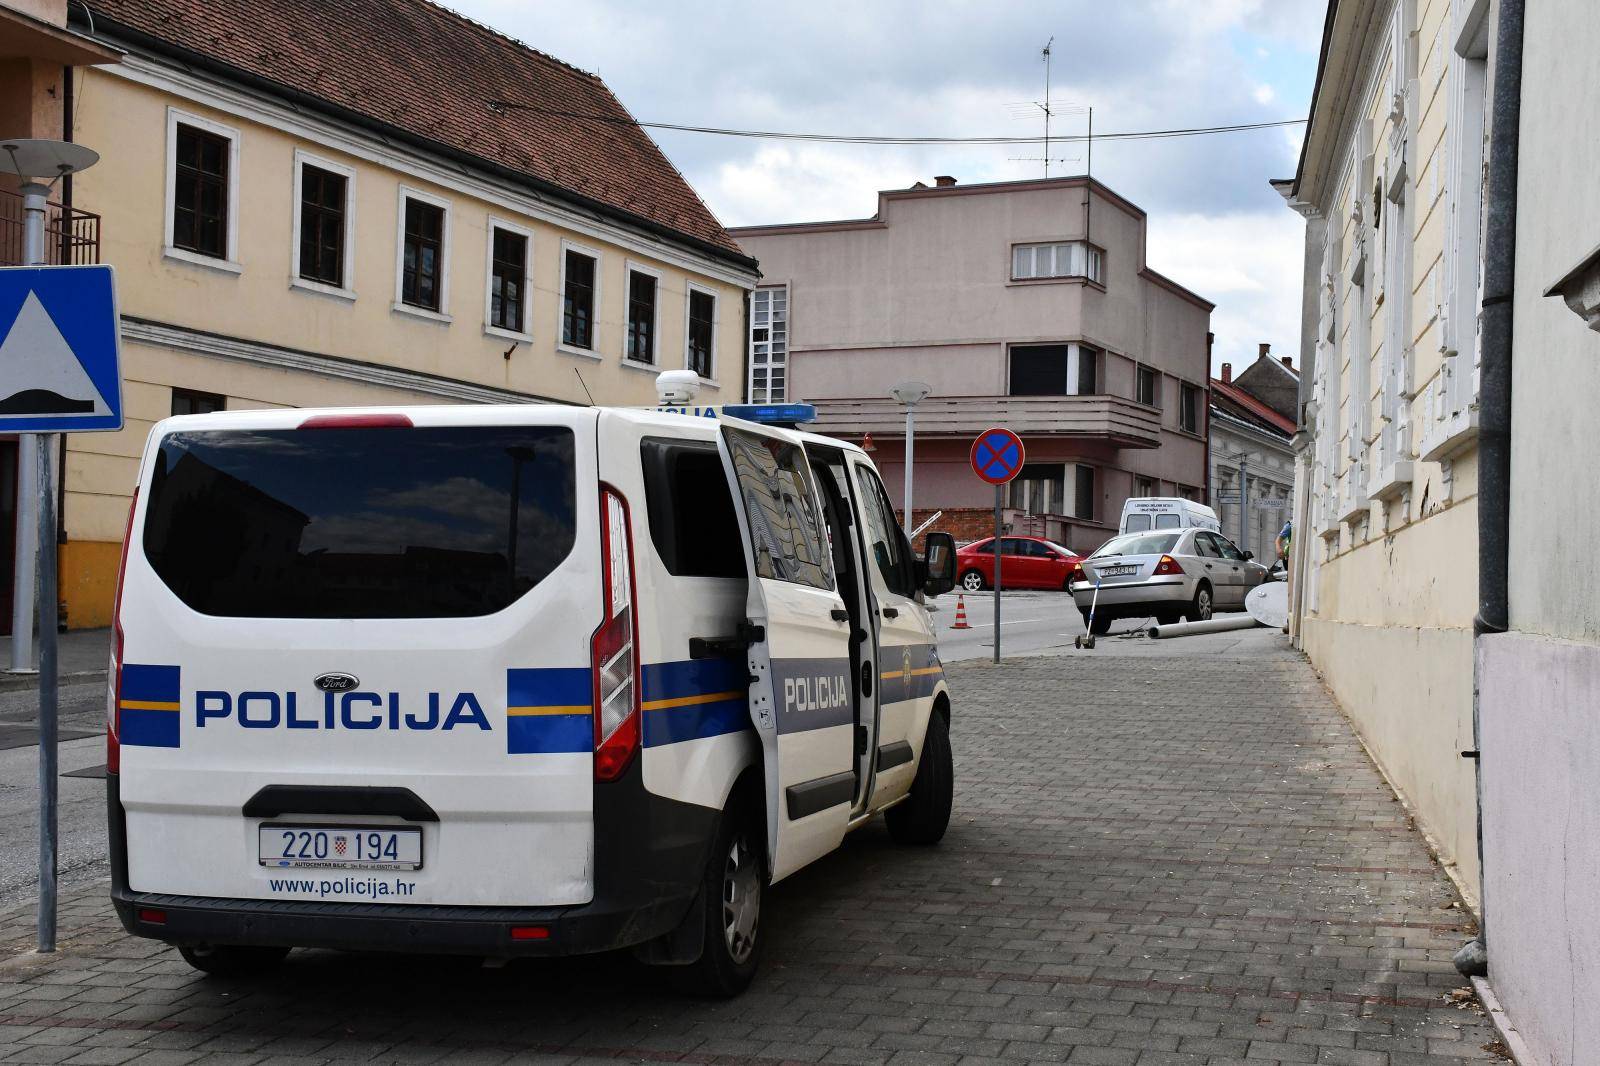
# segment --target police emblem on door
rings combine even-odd
[[[902,674],[904,690],[909,698],[911,691],[913,674],[911,650],[908,646],[903,649],[903,667]]]

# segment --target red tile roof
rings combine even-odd
[[[724,252],[743,256],[742,250],[666,157],[601,80],[426,0],[88,0],[98,32],[211,60],[225,69],[381,124],[433,146],[468,155],[577,195],[578,199],[639,219]],[[509,101],[535,108],[498,114],[488,108],[489,100]]]
[[[1225,411],[1231,406],[1237,410],[1229,412],[1291,437],[1297,430],[1292,420],[1285,417],[1254,396],[1233,384],[1214,378],[1209,382],[1213,400],[1221,399],[1225,402],[1221,405]]]

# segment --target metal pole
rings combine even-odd
[[[1002,533],[1002,498],[1003,486],[996,484],[995,489],[994,517],[995,522],[993,548],[994,552],[994,576],[993,620],[994,624],[993,661],[998,665],[1001,655],[1001,609],[1002,563],[1001,541]]]
[[[40,811],[38,951],[54,952],[56,944],[58,829],[57,604],[57,569],[54,458],[57,450],[55,434],[45,434],[38,441],[37,477],[39,485],[38,549],[39,687],[39,771]]]
[[[33,636],[36,561],[38,545],[36,534],[38,520],[35,510],[39,496],[37,470],[40,448],[39,435],[27,433],[19,435],[13,591],[11,673],[30,673],[34,671]],[[24,210],[24,265],[43,265],[45,261],[45,226],[49,185],[31,180],[21,184]]]
[[[1243,452],[1239,457],[1239,465],[1241,486],[1240,551],[1249,549],[1249,528],[1251,521],[1247,468],[1246,461]]]
[[[914,446],[914,404],[908,404],[906,410],[905,462],[903,500],[905,519],[904,526],[909,529],[915,527],[913,507],[913,468]]]

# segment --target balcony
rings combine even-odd
[[[48,265],[88,265],[100,262],[100,216],[55,202],[46,204],[44,261]],[[10,190],[0,190],[0,266],[23,265],[24,239],[23,196]]]
[[[939,396],[922,401],[916,408],[917,437],[965,437],[1000,424],[1024,436],[1095,439],[1126,448],[1156,448],[1160,445],[1161,412],[1121,397],[1106,395],[1061,396]],[[816,430],[821,433],[903,435],[906,409],[890,397],[813,399],[817,412]]]

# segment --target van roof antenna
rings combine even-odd
[[[597,406],[594,401],[581,374],[580,368],[574,367],[574,371],[578,378],[588,400],[590,406]]]

